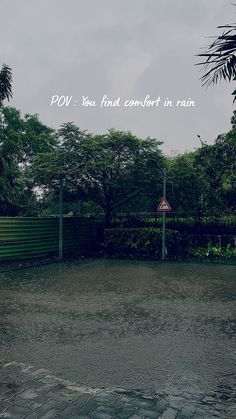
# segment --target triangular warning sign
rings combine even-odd
[[[169,204],[166,199],[167,198],[162,198],[158,206],[157,211],[170,211],[172,210]]]

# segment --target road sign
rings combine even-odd
[[[163,212],[167,211],[171,211],[172,210],[167,200],[165,199],[167,198],[162,198],[158,206],[157,211]]]

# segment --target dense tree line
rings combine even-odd
[[[181,155],[173,159],[165,157],[161,149],[162,141],[150,138],[141,139],[131,133],[112,129],[103,135],[95,135],[82,130],[71,122],[65,123],[56,131],[48,127],[40,121],[38,115],[22,115],[16,108],[4,106],[4,102],[12,97],[12,77],[10,68],[4,64],[0,73],[0,216],[58,214],[58,200],[59,184],[64,184],[65,213],[103,213],[108,225],[115,211],[126,212],[155,211],[157,203],[162,194],[163,167],[167,172],[167,189],[168,197],[174,210],[187,213],[192,209],[197,215],[231,213],[236,210],[236,110],[232,118],[232,128],[227,134],[219,135],[213,145],[203,144],[195,151]]]
[[[114,211],[154,211],[161,195],[162,177],[161,167],[167,167],[167,192],[174,210],[187,212],[191,209],[197,213],[211,214],[232,213],[236,207],[236,111],[232,119],[232,128],[227,134],[219,135],[213,145],[204,144],[196,150],[170,159],[164,156],[161,150],[161,141],[149,138],[141,139],[128,132],[109,130],[105,135],[93,135],[70,123],[66,123],[56,132],[42,123],[36,115],[26,115],[22,117],[19,111],[9,106],[1,109],[0,132],[0,215],[33,215],[57,213],[59,182],[62,177],[64,184],[65,211],[74,213],[83,212],[104,213],[108,221]]]

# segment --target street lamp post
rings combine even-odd
[[[71,173],[77,170],[85,165],[87,163],[82,163],[75,168],[68,171],[60,175],[59,192],[59,239],[58,256],[59,260],[62,260],[63,258],[63,194],[64,180],[66,175]]]

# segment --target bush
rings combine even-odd
[[[209,258],[236,259],[236,248],[233,248],[230,244],[229,246],[228,244],[226,248],[222,248],[218,246],[207,245],[209,246],[206,248],[200,248],[190,249],[189,254],[195,257],[204,258]]]
[[[162,234],[161,229],[157,228],[114,228],[105,230],[104,239],[104,250],[107,255],[112,256],[121,257],[138,258],[159,259],[161,258],[162,238]],[[175,258],[183,254],[183,246],[181,236],[177,231],[172,231],[168,230],[166,234],[167,257]]]
[[[219,235],[225,235],[236,234],[236,223],[234,217],[234,221],[230,222],[230,217],[229,219],[211,218],[203,217],[200,222],[193,219],[181,219],[177,220],[167,219],[167,224],[168,228],[173,229],[178,231],[182,234],[198,234]],[[232,219],[233,221],[233,216]]]
[[[166,218],[167,228],[173,230],[178,231],[182,234],[193,234],[232,235],[236,235],[236,216],[232,215],[219,217],[209,217],[203,216],[200,220],[195,217],[183,217],[185,218],[177,217],[175,218],[170,215]],[[122,216],[117,217],[113,227],[120,226],[129,228],[142,227],[147,227],[160,228],[162,224],[162,219],[160,216],[157,218],[150,216],[143,217],[138,214],[127,214]]]

